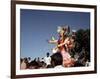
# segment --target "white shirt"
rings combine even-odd
[[[51,63],[51,57],[46,57],[45,56],[44,61],[46,64],[46,65],[50,65]]]

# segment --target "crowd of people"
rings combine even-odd
[[[60,26],[62,27],[58,27],[57,31],[58,35],[58,39],[56,39],[53,37],[49,40],[48,41],[49,44],[55,44],[55,46],[52,50],[52,55],[50,55],[50,53],[45,54],[47,55],[47,56],[43,58],[39,59],[39,56],[36,60],[36,57],[34,60],[30,61],[29,61],[30,59],[29,58],[25,58],[21,59],[21,67],[19,68],[24,69],[33,69],[48,68],[62,68],[67,67],[65,68],[69,67],[73,67],[84,66],[89,66],[89,62],[90,61],[86,60],[84,48],[83,49],[80,54],[76,53],[72,58],[71,51],[74,49],[75,45],[75,32],[74,30],[71,34],[70,29],[68,26]]]
[[[36,60],[36,57],[35,59],[30,61],[29,58],[25,58],[21,59],[21,62],[20,69],[43,69],[48,68],[52,68],[56,67],[54,68],[60,67],[64,67],[62,65],[63,61],[62,54],[61,56],[60,52],[56,52],[58,53],[53,54],[50,56],[48,52],[47,55],[47,56],[43,58],[39,59],[39,56]]]

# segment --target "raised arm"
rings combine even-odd
[[[58,40],[49,40],[48,43],[55,44],[57,44]]]
[[[69,38],[66,38],[64,42],[58,45],[58,47],[60,47],[66,44],[66,45],[69,44]]]

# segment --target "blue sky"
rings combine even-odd
[[[51,49],[55,46],[51,44],[50,43],[49,45],[47,41],[45,41],[51,38],[51,36],[55,36],[53,37],[57,38],[57,27],[61,25],[69,25],[72,30],[75,29],[75,30],[82,29],[86,29],[90,27],[90,13],[84,12],[76,12],[60,11],[56,11],[40,10],[25,9],[21,9],[20,13],[21,17],[19,18],[21,18],[20,27],[21,31],[20,29],[20,36],[21,34],[20,38],[21,44],[20,43],[21,49],[21,57],[30,57],[34,59],[36,57],[41,57],[39,58],[45,57],[47,52],[51,52],[49,53],[52,54],[51,51]]]

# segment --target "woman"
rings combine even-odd
[[[65,34],[68,33],[68,29],[64,27],[58,27],[57,33],[58,31],[59,35],[59,39],[57,40],[49,40],[49,43],[57,44],[57,47],[54,49],[58,50],[55,52],[59,52],[57,51],[61,52],[61,54],[63,58],[63,66],[65,67],[69,67],[74,65],[74,59],[72,58],[71,57],[69,53],[69,50],[73,47],[73,43],[72,43],[70,38]]]

